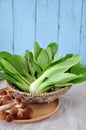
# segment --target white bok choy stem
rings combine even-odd
[[[59,83],[61,84],[62,82],[62,84],[69,81],[77,78],[77,75],[73,74],[64,73],[71,68],[73,66],[79,63],[81,58],[79,55],[72,55],[74,56],[65,60],[60,63],[56,64],[56,60],[55,62],[55,66],[53,62],[53,67],[51,62],[50,65],[39,78],[32,83],[31,84],[29,88],[30,90],[30,92],[36,93],[40,93],[45,91],[44,90],[48,85],[48,89],[50,84],[51,85]]]

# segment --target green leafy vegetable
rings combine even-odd
[[[54,42],[50,43],[45,49],[41,47],[40,46],[36,41],[34,44],[33,51],[26,50],[23,56],[15,54],[11,54],[8,52],[2,51],[4,52],[0,52],[0,66],[3,71],[0,73],[0,77],[1,77],[11,83],[12,83],[21,90],[24,91],[34,93],[40,93],[47,92],[54,89],[59,89],[63,87],[68,86],[86,81],[86,65],[84,65],[80,64],[81,58],[82,57],[76,54],[66,54],[64,57],[62,56],[61,55],[55,58],[58,48],[58,44],[57,44]]]
[[[20,57],[21,56],[16,55],[12,55],[9,59],[10,60],[8,60],[1,58],[0,59],[0,65],[2,69],[4,72],[2,73],[0,73],[0,77],[1,77],[7,80],[8,81],[12,82],[13,83],[19,87],[20,88],[22,89],[20,90],[27,91],[28,91],[30,83],[35,80],[31,77],[31,74],[30,76],[28,72],[27,74],[27,66],[25,69],[25,67]]]
[[[13,55],[10,53],[5,51],[1,51],[3,52],[0,52],[0,57],[7,59],[11,57]]]
[[[45,66],[53,60],[54,60],[54,57],[58,49],[58,45],[55,43],[54,42],[49,44],[46,49],[41,48],[37,42],[34,43],[33,56],[34,62],[39,66],[40,66],[42,70],[43,70]]]
[[[48,86],[51,85],[53,85],[58,84],[58,85],[62,83],[62,84],[70,81],[78,77],[78,76],[74,74],[68,73],[67,72],[71,67],[79,63],[81,58],[79,55],[73,55],[72,57],[64,60],[61,61],[63,62],[58,63],[58,62],[60,58],[59,59],[57,58],[58,59],[54,62],[51,62],[47,68],[41,76],[30,85],[30,90],[31,92],[35,92],[39,93],[43,91],[41,90],[43,89]],[[41,89],[39,88],[43,88]]]
[[[29,73],[30,73],[33,78],[34,76],[34,79],[38,77],[39,77],[40,73],[41,75],[41,70],[40,66],[35,63],[34,61],[32,52],[31,52],[27,50],[26,49],[24,56],[24,57],[26,61],[27,67],[28,65]]]

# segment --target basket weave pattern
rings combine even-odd
[[[58,89],[54,91],[49,92],[40,94],[35,94],[37,93],[33,94],[35,93],[22,92],[18,90],[13,86],[9,84],[9,89],[13,91],[14,92],[14,96],[28,102],[33,103],[49,103],[55,100],[61,95],[66,93],[71,87],[69,86],[59,89]]]

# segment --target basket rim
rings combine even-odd
[[[62,88],[56,89],[54,91],[42,93],[35,93],[23,92],[15,88],[15,86],[13,86],[13,85],[8,83],[8,88],[15,92],[16,92],[23,95],[32,96],[39,96],[50,95],[59,94],[64,91],[68,91],[71,87],[71,84],[70,86],[66,86]]]

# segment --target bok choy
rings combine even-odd
[[[33,77],[32,77],[28,74],[27,69],[28,69],[22,61],[21,57],[17,55],[14,55],[12,56],[7,60],[3,58],[0,57],[0,65],[3,71],[3,72],[0,73],[0,77],[2,77],[2,78],[7,80],[7,81],[11,82],[19,87],[21,90],[28,91],[29,86],[32,81],[34,81]]]
[[[64,56],[64,57],[60,55],[55,58],[58,48],[58,44],[55,43],[55,42],[48,44],[48,45],[45,49],[41,47],[40,46],[36,41],[34,44],[33,50],[31,51],[27,50],[25,51],[23,56],[15,54],[12,54],[8,52],[0,52],[0,67],[2,70],[1,74],[0,72],[0,77],[6,80],[14,85],[20,89],[20,90],[33,93],[42,93],[50,91],[57,88],[58,89],[62,88],[63,87],[68,86],[86,81],[86,65],[84,65],[80,64],[81,58],[81,56],[77,54],[68,54]]]
[[[70,82],[72,80],[82,77],[82,76],[80,73],[79,75],[75,74],[69,72],[69,68],[70,69],[74,66],[80,62],[81,58],[79,55],[73,55],[73,56],[66,59],[64,60],[63,58],[62,62],[58,63],[58,57],[56,61],[55,59],[55,62],[51,62],[40,77],[38,79],[31,83],[30,87],[30,91],[33,92],[39,93],[46,92],[47,89],[47,91],[50,90],[50,88],[55,87],[60,88],[61,86],[62,84],[62,86],[66,83]]]

